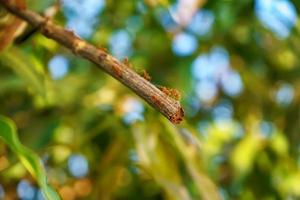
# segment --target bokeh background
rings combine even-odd
[[[147,71],[152,77],[151,83],[178,89],[182,95],[181,101],[186,113],[185,121],[180,125],[174,126],[132,92],[85,60],[75,56],[71,52],[36,32],[28,37],[29,27],[11,44],[0,52],[0,114],[11,118],[16,124],[21,142],[36,152],[43,161],[49,182],[65,200],[82,199],[154,199],[176,199],[180,200],[205,199],[240,199],[251,200],[300,199],[300,89],[300,64],[298,59],[300,54],[300,23],[299,18],[300,0],[245,0],[239,1],[171,0],[61,0],[59,8],[54,0],[27,0],[27,6],[34,11],[50,16],[58,23],[73,30],[80,36],[97,46],[106,48],[113,55],[121,60],[127,57],[137,72]],[[8,146],[0,142],[0,199],[45,199],[36,183]],[[7,14],[2,8],[1,13],[2,24],[9,23],[4,19]],[[2,37],[6,36],[2,28]]]

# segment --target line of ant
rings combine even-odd
[[[169,88],[164,86],[156,85],[155,83],[155,86],[168,96],[178,101],[181,99],[181,94],[177,89]],[[150,81],[151,81],[152,78],[146,70],[142,70],[142,71],[143,72],[139,73],[145,80]],[[123,64],[132,69],[133,68],[129,61],[129,58],[127,57],[125,57],[123,61]]]

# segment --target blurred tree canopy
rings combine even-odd
[[[62,26],[66,27],[96,46],[103,47],[120,60],[128,57],[131,65],[138,72],[145,70],[152,76],[151,82],[158,86],[166,86],[178,89],[182,94],[182,102],[186,115],[183,123],[176,126],[172,124],[127,88],[106,74],[97,69],[93,64],[72,54],[69,50],[46,38],[0,7],[0,114],[9,118],[15,123],[21,143],[34,151],[42,161],[45,171],[37,174],[27,169],[36,165],[32,160],[27,166],[20,163],[18,159],[25,155],[26,159],[38,159],[35,154],[9,143],[0,142],[0,199],[46,199],[40,190],[41,176],[66,200],[81,199],[175,199],[181,200],[204,199],[248,199],[300,199],[300,92],[300,63],[298,59],[300,52],[300,22],[298,17],[300,2],[295,0],[252,0],[234,1],[228,0],[216,1],[194,0],[72,0],[26,0],[27,8],[46,16]],[[5,138],[6,126],[3,121],[0,125],[0,136]],[[20,4],[25,4],[23,0],[14,0]]]

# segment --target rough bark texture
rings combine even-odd
[[[179,102],[167,95],[147,80],[138,74],[132,69],[116,59],[104,50],[96,47],[88,43],[77,36],[73,32],[53,23],[52,21],[32,11],[17,7],[8,0],[0,0],[0,2],[8,11],[26,21],[31,25],[35,27],[39,27],[42,34],[49,38],[54,40],[69,49],[75,54],[84,58],[96,64],[99,68],[103,70],[125,85],[146,101],[153,107],[160,112],[173,123],[177,124],[181,122],[184,116],[184,112]]]

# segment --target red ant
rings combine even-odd
[[[152,78],[151,77],[144,69],[142,72],[142,75],[141,76],[148,81],[151,81]]]
[[[177,89],[169,88],[162,86],[158,86],[159,89],[164,93],[174,99],[178,101],[179,100],[181,99],[181,94]]]

